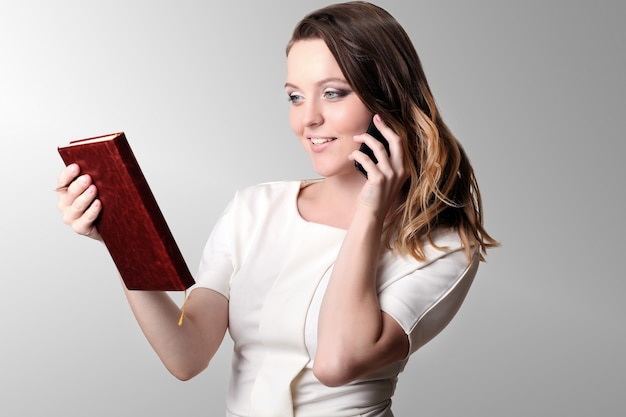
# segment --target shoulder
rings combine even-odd
[[[248,186],[237,190],[235,197],[236,200],[245,201],[273,200],[295,194],[299,191],[302,181],[296,180],[285,180],[283,181],[277,181],[260,183]]]
[[[379,284],[383,287],[392,283],[396,280],[411,273],[434,263],[438,260],[452,253],[456,252],[463,251],[463,247],[461,239],[457,231],[453,229],[446,228],[435,231],[431,234],[431,240],[425,239],[424,243],[425,261],[418,260],[408,254],[402,255],[392,250],[387,250],[381,254],[379,272],[380,270]]]
[[[284,218],[290,217],[297,212],[297,197],[303,182],[298,180],[287,180],[283,181],[265,182],[244,187],[238,190],[229,205],[229,211],[234,219],[236,219],[236,226],[241,229],[251,228],[254,225],[265,224],[269,219]]]
[[[237,190],[231,204],[237,206],[251,207],[255,210],[261,210],[265,207],[274,207],[278,204],[288,205],[295,204],[297,198],[301,190],[311,184],[320,181],[317,179],[309,179],[305,180],[286,180],[265,182],[247,186]]]
[[[478,253],[474,251],[470,259],[464,251],[459,234],[449,229],[433,236],[433,242],[426,245],[426,261],[418,261],[411,257],[402,257],[387,253],[383,258],[384,266],[379,272],[379,298],[381,309],[394,318],[410,336],[411,352],[413,352],[437,335],[452,319],[458,311],[466,296],[477,272],[479,261]]]

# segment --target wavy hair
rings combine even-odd
[[[287,47],[287,54],[295,41],[310,39],[322,39],[331,51],[347,81],[368,109],[382,118],[402,140],[405,161],[410,173],[399,203],[388,216],[382,237],[388,247],[421,260],[425,259],[424,247],[425,241],[433,242],[431,233],[441,227],[452,227],[458,231],[466,253],[470,255],[472,247],[478,248],[480,259],[484,261],[487,249],[499,245],[486,231],[483,225],[482,200],[473,168],[462,146],[443,121],[432,94],[415,47],[401,25],[385,9],[361,0],[330,5],[308,14],[296,26]]]

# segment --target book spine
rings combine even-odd
[[[126,168],[128,175],[132,182],[138,194],[141,198],[157,234],[158,234],[166,252],[173,261],[173,265],[181,281],[188,287],[194,283],[189,270],[176,243],[171,231],[166,222],[163,214],[150,187],[124,134],[122,132],[114,141],[117,150]]]

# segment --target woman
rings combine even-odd
[[[465,152],[440,117],[413,44],[397,21],[384,10],[365,1],[335,4],[309,14],[297,25],[287,47],[287,79],[284,87],[291,103],[290,124],[321,178],[311,181],[283,181],[256,185],[238,191],[217,223],[205,247],[195,286],[191,288],[186,302],[184,326],[177,325],[181,310],[166,293],[124,290],[144,334],[171,373],[184,381],[205,370],[228,330],[234,342],[231,384],[227,402],[227,416],[392,416],[391,401],[397,377],[410,355],[439,333],[455,315],[488,248],[498,245],[483,228],[481,198],[473,171]],[[75,232],[101,238],[93,224],[101,209],[96,186],[72,164],[59,175],[59,186],[70,184],[68,190],[59,193],[59,208]],[[388,142],[388,150],[365,130],[372,121]],[[359,149],[362,144],[369,146],[377,163]],[[367,175],[354,168],[359,163]]]

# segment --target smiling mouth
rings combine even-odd
[[[315,145],[319,145],[330,142],[336,139],[337,138],[310,138],[310,141]]]

